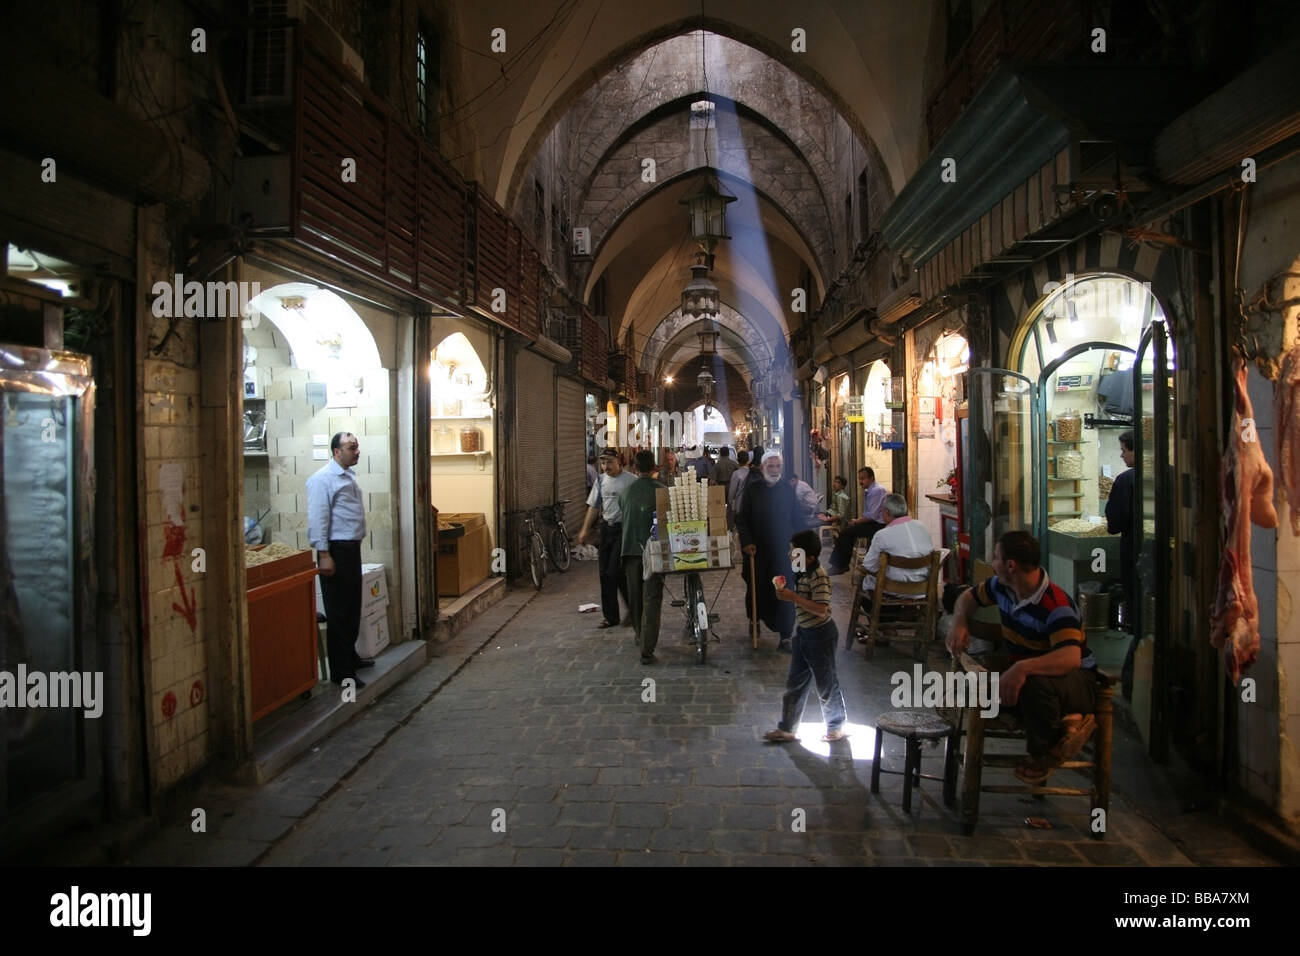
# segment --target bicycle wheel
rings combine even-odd
[[[535,588],[540,590],[545,576],[544,551],[540,534],[533,532],[529,539],[529,555],[528,553],[530,575]]]
[[[697,664],[703,664],[706,660],[709,635],[708,626],[708,612],[702,585],[697,575],[692,573],[686,579],[686,609],[691,621],[691,628],[696,648],[696,656]]]
[[[569,540],[563,529],[554,526],[550,533],[550,555],[553,566],[560,572],[567,572],[571,565],[571,556]]]

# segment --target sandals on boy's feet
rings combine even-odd
[[[836,730],[825,734],[820,738],[824,742],[833,742],[842,740],[848,737],[847,733],[841,730]]]
[[[791,742],[797,740],[797,736],[790,732],[778,729],[764,733],[764,740],[771,742]]]
[[[614,624],[607,621],[603,621],[597,625],[597,629],[606,629],[614,627],[619,626],[618,624]]]

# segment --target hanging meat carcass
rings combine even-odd
[[[1282,360],[1275,391],[1274,406],[1280,481],[1290,508],[1290,517],[1293,534],[1300,535],[1300,351],[1300,344],[1296,344]]]
[[[1234,386],[1234,410],[1227,447],[1221,467],[1221,511],[1226,516],[1225,543],[1211,619],[1211,643],[1223,651],[1225,666],[1234,684],[1239,683],[1242,673],[1257,660],[1259,648],[1259,606],[1254,590],[1250,551],[1252,522],[1266,528],[1277,527],[1277,514],[1273,504],[1273,476],[1252,426],[1248,431],[1244,420],[1253,419],[1253,409],[1246,391],[1247,366],[1239,360],[1235,363]]]

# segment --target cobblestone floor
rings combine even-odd
[[[575,562],[569,575],[549,575],[541,592],[515,590],[457,637],[422,671],[377,701],[272,782],[259,788],[205,786],[194,803],[207,811],[208,832],[192,833],[189,814],[167,824],[129,860],[135,865],[729,865],[1258,865],[1271,863],[1208,811],[1184,811],[1168,788],[1153,787],[1140,742],[1117,724],[1114,786],[1106,840],[1089,838],[1087,800],[984,794],[976,835],[965,837],[953,813],[942,806],[938,782],[927,781],[910,817],[901,810],[901,777],[886,775],[876,796],[869,792],[874,717],[889,709],[890,673],[911,667],[910,659],[884,651],[868,662],[860,651],[839,651],[839,670],[854,734],[844,743],[821,745],[815,694],[798,744],[764,745],[760,734],[775,726],[789,657],[777,652],[775,635],[765,633],[756,652],[748,641],[739,574],[705,576],[709,598],[719,590],[720,638],[702,667],[678,636],[682,612],[665,604],[658,665],[641,666],[629,628],[596,629],[600,614],[577,614],[578,604],[599,599],[594,564]],[[836,579],[837,622],[847,621],[847,577]],[[901,766],[901,741],[887,737],[886,765]],[[925,752],[925,771],[941,773],[941,748]],[[1048,818],[1052,829],[1028,829],[1030,816]],[[654,702],[644,701],[646,677],[654,679]]]

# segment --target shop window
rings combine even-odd
[[[440,44],[438,35],[428,23],[422,22],[416,36],[416,92],[418,125],[426,140],[436,145],[439,137],[438,111],[440,96]]]

